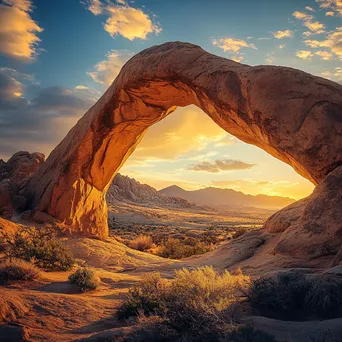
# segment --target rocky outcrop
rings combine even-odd
[[[275,248],[275,254],[286,254],[297,257],[307,256],[313,258],[337,254],[342,242],[342,213],[341,209],[342,197],[342,166],[337,168],[333,171],[318,185],[310,196],[287,207],[279,211],[270,217],[266,222],[264,226],[266,232],[273,233],[282,233]]]
[[[342,85],[291,68],[271,66],[248,66],[210,54],[196,45],[174,42],[152,47],[136,55],[125,64],[117,78],[101,98],[82,118],[55,149],[44,164],[25,186],[24,193],[33,208],[46,213],[71,226],[74,230],[86,235],[104,238],[108,235],[106,200],[105,196],[111,181],[121,166],[134,150],[148,128],[174,111],[177,106],[197,105],[221,127],[243,141],[257,146],[293,167],[296,171],[316,184],[321,183],[327,175],[342,164]]]
[[[24,151],[16,152],[6,163],[1,158],[0,163],[0,216],[7,218],[11,218],[15,213],[19,213],[25,210],[28,205],[28,199],[25,197],[19,194],[19,190],[24,181],[26,180],[32,175],[41,167],[45,160],[44,154],[40,153],[31,153]]]
[[[141,204],[148,203],[153,205],[170,206],[184,208],[194,208],[197,206],[195,204],[191,203],[184,199],[179,197],[165,196],[160,193],[154,188],[146,184],[142,184],[134,179],[127,176],[124,176],[118,173],[115,177],[108,190],[106,197],[107,203],[115,205],[117,201],[131,202]]]

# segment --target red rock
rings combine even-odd
[[[197,105],[221,127],[245,142],[256,145],[291,166],[299,173],[316,184],[321,183],[327,175],[342,163],[342,85],[292,68],[270,66],[248,66],[210,54],[198,46],[186,43],[174,42],[152,47],[141,52],[127,62],[114,82],[94,106],[88,111],[50,155],[47,160],[26,185],[24,195],[32,201],[31,205],[40,211],[47,213],[85,235],[105,238],[108,232],[105,194],[114,176],[139,143],[148,128],[171,113],[179,106]]]

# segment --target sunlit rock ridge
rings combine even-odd
[[[118,76],[100,99],[79,121],[50,155],[42,167],[22,187],[21,192],[29,201],[31,209],[45,213],[70,226],[75,231],[92,237],[105,238],[108,234],[106,192],[114,176],[139,143],[147,129],[170,114],[179,106],[197,105],[222,128],[245,142],[258,146],[272,155],[290,165],[300,174],[316,184],[322,183],[327,175],[338,168],[342,163],[342,85],[288,67],[268,66],[248,66],[208,53],[198,46],[188,43],[172,42],[149,48],[136,55],[125,64]],[[270,226],[270,221],[266,228],[271,230],[276,228]],[[325,216],[324,209],[320,215]]]

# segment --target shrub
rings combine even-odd
[[[137,315],[140,309],[145,315],[158,315],[165,318],[169,326],[179,332],[185,333],[203,338],[208,334],[214,333],[221,334],[235,321],[240,312],[241,292],[247,285],[248,278],[242,275],[233,276],[227,270],[221,275],[215,272],[212,267],[201,267],[191,271],[184,269],[175,272],[175,280],[169,281],[161,278],[159,274],[150,274],[145,276],[139,285],[134,287],[128,294],[127,298],[118,311],[119,318],[126,318],[133,315]]]
[[[213,249],[213,244],[206,244],[202,242],[195,239],[188,239],[184,241],[178,239],[170,238],[162,245],[158,246],[156,253],[158,255],[165,258],[180,259],[195,255],[203,254]]]
[[[38,279],[40,275],[39,269],[31,263],[22,260],[12,259],[12,261],[5,261],[0,264],[0,284],[6,284],[11,281],[32,281]]]
[[[317,276],[312,279],[310,288],[306,294],[304,304],[308,311],[314,312],[318,316],[324,318],[334,317],[338,315],[338,312],[342,305],[342,280],[337,278],[325,275]]]
[[[50,227],[40,228],[40,229],[33,227],[25,227],[12,234],[6,233],[3,232],[0,241],[1,249],[8,258],[17,258],[29,261],[33,259],[35,260],[35,264],[43,268],[65,271],[71,269],[74,263],[74,259],[70,249],[65,246],[57,237],[56,231]]]
[[[310,276],[297,272],[289,272],[281,273],[274,277],[259,278],[253,281],[248,292],[248,297],[253,307],[262,313],[267,316],[278,316],[281,318],[292,319],[297,317],[302,319],[307,316],[321,318],[335,317],[342,305],[342,280],[335,278],[321,275],[317,276]]]
[[[140,284],[131,288],[128,293],[125,300],[119,309],[117,314],[120,319],[138,315],[138,313],[150,315],[158,312],[159,314],[165,310],[166,297],[169,291],[170,287],[169,281],[160,277],[160,273],[147,273],[142,276]]]
[[[92,270],[88,268],[78,268],[76,271],[69,276],[69,283],[78,285],[81,291],[84,292],[95,290],[98,286],[100,282],[100,279],[96,276],[95,271]]]
[[[141,251],[146,251],[154,247],[154,244],[152,239],[151,236],[147,235],[140,235],[133,240],[129,242],[128,246],[131,248]]]
[[[132,333],[131,333],[126,337],[125,341],[132,342],[139,342],[148,341],[159,342],[176,341],[179,335],[168,323],[167,319],[155,315],[147,316],[140,313],[137,318],[136,324],[133,329]]]
[[[247,232],[247,229],[245,228],[241,228],[239,229],[233,234],[232,238],[235,239],[236,239],[243,235]]]

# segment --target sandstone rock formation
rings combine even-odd
[[[6,163],[1,158],[0,163],[0,216],[11,218],[15,213],[24,211],[28,205],[28,201],[27,198],[19,194],[19,188],[28,177],[32,175],[41,167],[45,160],[44,154],[40,153],[31,153],[24,151],[16,152]]]
[[[221,127],[245,142],[258,146],[277,158],[292,166],[296,171],[316,184],[321,183],[328,174],[342,164],[342,85],[291,68],[271,66],[248,66],[210,54],[199,47],[188,43],[174,42],[152,47],[141,52],[127,62],[113,83],[97,103],[83,117],[55,149],[44,164],[22,189],[32,208],[44,212],[73,227],[77,231],[89,236],[107,237],[107,211],[105,198],[106,192],[113,177],[141,140],[148,127],[164,118],[180,106],[197,105]]]

